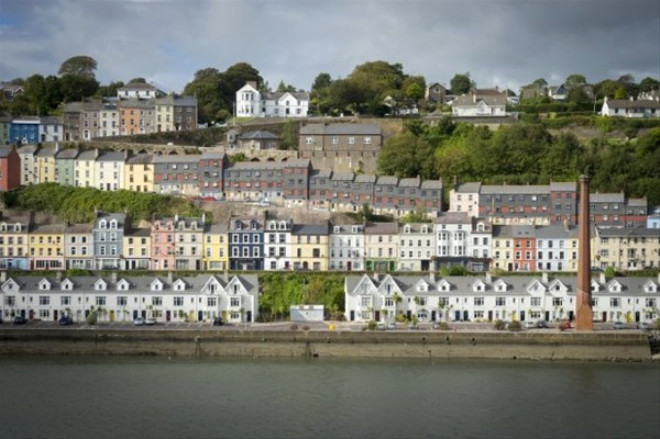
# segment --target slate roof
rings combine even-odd
[[[567,228],[563,226],[559,225],[554,225],[552,226],[537,227],[534,232],[537,239],[577,239],[578,235],[577,227],[571,227]]]
[[[291,235],[329,235],[329,226],[328,222],[323,224],[295,224],[292,226]]]
[[[239,136],[239,139],[246,140],[250,139],[265,140],[277,140],[278,138],[276,135],[268,131],[262,130],[258,130],[256,131],[251,131],[244,133]]]
[[[432,221],[436,224],[472,224],[472,219],[468,216],[467,212],[446,212],[439,215],[439,216]]]
[[[398,186],[400,187],[413,188],[419,188],[420,186],[420,179],[418,178],[402,178],[399,182]]]
[[[357,183],[375,183],[377,178],[375,175],[361,174],[360,174],[356,176],[354,181]]]
[[[344,135],[349,136],[354,135],[377,136],[381,135],[382,133],[380,126],[376,124],[335,123],[328,124],[310,124],[302,126],[299,131],[300,135],[315,135],[330,136],[334,135],[339,136]]]
[[[11,146],[0,146],[0,158],[7,158],[12,151],[13,147]]]
[[[97,161],[103,162],[108,161],[119,161],[124,162],[126,158],[125,153],[123,152],[110,151],[104,153],[97,158]]]
[[[399,230],[399,225],[396,223],[369,223],[365,225],[365,234],[369,235],[390,234],[398,234]]]
[[[455,191],[455,192],[460,193],[479,193],[481,188],[482,184],[481,182],[466,182],[468,183],[463,183],[456,186]]]
[[[93,225],[91,224],[70,224],[66,226],[64,233],[69,234],[91,234],[93,229]]]
[[[334,172],[332,175],[331,179],[334,181],[353,181],[356,175],[352,172]]]
[[[620,193],[602,193],[604,194],[596,193],[591,193],[589,197],[590,203],[625,203],[625,196],[623,192]]]
[[[377,185],[397,185],[397,184],[399,180],[397,177],[391,176],[379,176],[377,180]]]
[[[129,157],[126,161],[126,164],[149,164],[153,162],[154,155],[150,154],[140,154],[133,156]]]
[[[78,149],[74,148],[70,148],[59,151],[56,155],[54,159],[75,159],[78,155],[80,151]]]
[[[81,151],[77,158],[77,160],[96,160],[96,159],[98,155],[98,150],[94,149],[90,150]]]
[[[421,189],[436,189],[440,190],[444,187],[443,186],[442,180],[423,180],[421,184]]]
[[[538,194],[549,193],[549,185],[483,185],[481,188],[480,193],[485,195],[494,194]]]
[[[629,100],[607,100],[607,105],[611,108],[639,109],[660,109],[660,101],[652,100],[637,100],[633,101]]]

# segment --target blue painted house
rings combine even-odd
[[[39,133],[40,119],[37,117],[25,117],[12,120],[10,127],[9,140],[10,143],[14,143],[21,142],[21,144],[35,144],[39,142]]]
[[[263,270],[264,266],[264,223],[263,218],[248,216],[231,216],[228,235],[229,239],[229,260],[230,270]]]

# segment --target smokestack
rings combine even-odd
[[[586,175],[580,175],[580,198],[578,228],[578,263],[577,282],[576,305],[576,329],[579,331],[593,331],[593,324],[591,300],[590,275],[590,229],[589,198],[589,177]]]

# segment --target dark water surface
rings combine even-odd
[[[347,361],[314,360],[310,361],[257,360],[205,361],[153,358],[24,357],[0,357],[0,437],[125,438],[217,438],[456,438],[660,438],[660,369],[659,364],[495,362]]]

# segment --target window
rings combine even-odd
[[[563,299],[559,297],[553,297],[552,304],[552,305],[556,307],[558,306],[562,306],[563,302]]]
[[[50,304],[50,297],[48,296],[39,296],[39,305],[45,306]]]
[[[233,307],[239,307],[240,305],[240,298],[236,297],[231,297],[230,300],[230,306]]]
[[[180,307],[184,305],[184,298],[181,296],[175,296],[173,299],[173,306],[178,307]]]
[[[474,305],[477,306],[483,306],[484,304],[484,297],[475,297],[474,300]]]
[[[161,306],[162,304],[162,297],[158,296],[154,296],[153,298],[152,296],[152,306]]]
[[[95,299],[96,306],[105,306],[106,304],[106,297],[104,296],[96,296]]]
[[[505,306],[506,299],[504,298],[506,297],[496,297],[496,306]]]
[[[531,306],[536,307],[537,307],[541,306],[541,298],[539,297],[532,297],[531,300]]]
[[[127,296],[118,296],[117,299],[117,306],[126,306],[127,304]]]

